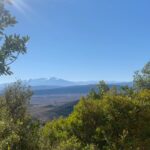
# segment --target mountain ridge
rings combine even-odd
[[[54,77],[50,77],[52,78],[41,78],[33,79],[25,80],[21,81],[24,82],[22,83],[28,86],[32,86],[30,87],[34,90],[43,89],[52,89],[64,87],[78,86],[83,85],[95,85],[99,82],[97,81],[71,81],[67,80]],[[124,85],[129,85],[133,83],[131,82],[122,82],[110,81],[106,81],[107,84]],[[13,84],[13,81],[12,83],[8,83],[0,84],[0,90],[1,90],[8,86],[9,85]]]

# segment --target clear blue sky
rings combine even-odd
[[[100,80],[102,79],[110,81],[131,81],[134,71],[141,68],[150,58],[150,0],[42,0],[15,0],[18,1],[22,1],[26,5],[20,4],[19,10],[18,8],[12,6],[11,10],[16,17],[19,23],[13,28],[9,29],[9,33],[14,32],[20,33],[24,35],[28,34],[31,38],[28,47],[28,54],[19,58],[11,67],[14,72],[14,76],[2,77],[0,79],[0,83],[5,82],[12,81],[16,79],[24,79],[45,77],[49,77],[53,76],[75,81],[78,80]]]

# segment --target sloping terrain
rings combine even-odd
[[[63,116],[61,117],[66,117],[73,111],[73,107],[79,102],[77,101],[72,101],[74,102],[69,102],[65,104],[61,105],[47,105],[43,106],[39,105],[36,106],[36,105],[30,107],[30,112],[34,119],[35,118],[36,118],[44,122],[48,120],[53,120],[51,119],[57,118]]]

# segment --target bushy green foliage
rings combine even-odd
[[[26,116],[27,114],[27,109],[29,105],[32,94],[32,90],[31,92],[30,88],[26,87],[27,86],[22,85],[22,83],[18,81],[19,82],[14,83],[13,86],[8,86],[5,91],[4,95],[6,103],[7,110],[8,112],[10,117],[15,121],[16,119],[21,121],[25,118],[28,116]]]
[[[60,118],[59,120],[54,120],[50,122],[46,123],[46,124],[40,131],[40,148],[43,150],[49,149],[56,148],[57,144],[61,142],[62,141],[66,141],[68,136],[67,129],[67,123],[65,119]]]
[[[104,94],[107,94],[105,93],[110,92],[110,88],[109,87],[105,82],[106,81],[101,80],[103,81],[100,81],[97,85],[97,89],[95,90],[96,89],[91,89],[91,90],[88,95],[88,97],[87,95],[88,99],[99,99],[103,98]],[[115,87],[114,87],[111,89],[115,89]]]
[[[98,93],[101,98],[105,93],[109,91],[110,88],[109,87],[105,82],[105,81],[102,80],[102,82],[101,80],[97,86],[98,88]]]
[[[58,142],[56,146],[51,149],[53,150],[81,150],[82,148],[81,144],[80,143],[77,139],[78,138],[72,137],[69,138],[65,140],[63,138],[59,143]]]
[[[17,134],[15,129],[16,129],[14,125],[12,125],[12,119],[9,117],[7,109],[5,104],[5,100],[2,96],[0,99],[0,149],[3,150],[8,149],[6,148],[10,147],[11,144],[18,141],[19,140],[19,136]]]
[[[38,140],[39,122],[31,118],[27,111],[27,107],[28,107],[31,96],[32,95],[30,89],[19,82],[18,82],[13,85],[9,86],[6,90],[4,94],[5,95],[0,98],[0,109],[1,107],[0,114],[0,149],[2,150],[9,149],[18,150],[37,149],[38,145]]]
[[[134,87],[137,91],[140,90],[146,89],[150,89],[150,62],[149,62],[143,67],[144,68],[140,71],[135,72],[134,79]]]
[[[137,94],[135,98],[132,99],[125,96],[112,96],[107,95],[99,101],[89,100],[84,99],[80,101],[80,103],[76,106],[74,111],[69,118],[71,125],[71,130],[72,134],[76,136],[82,143],[87,144],[93,144],[97,145],[99,149],[108,149],[106,148],[115,149],[136,149],[141,148],[148,149],[150,146],[149,142],[150,142],[150,114],[149,116],[150,110],[150,99],[149,95],[150,91],[142,91]]]
[[[70,150],[71,148],[77,150],[79,149],[84,150],[84,149],[91,150],[116,150],[120,149],[135,150],[141,149],[148,150],[150,146],[150,90],[144,90],[134,94],[134,98],[127,95],[121,94],[111,94],[108,92],[105,93],[101,99],[92,99],[82,98],[79,103],[75,107],[73,113],[66,119],[60,119],[47,123],[42,129],[41,136],[41,144],[46,147],[42,149],[54,149]]]

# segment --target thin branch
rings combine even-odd
[[[6,64],[6,66],[10,65],[16,61],[20,53],[21,52],[18,52],[15,59],[10,62],[11,63]]]

